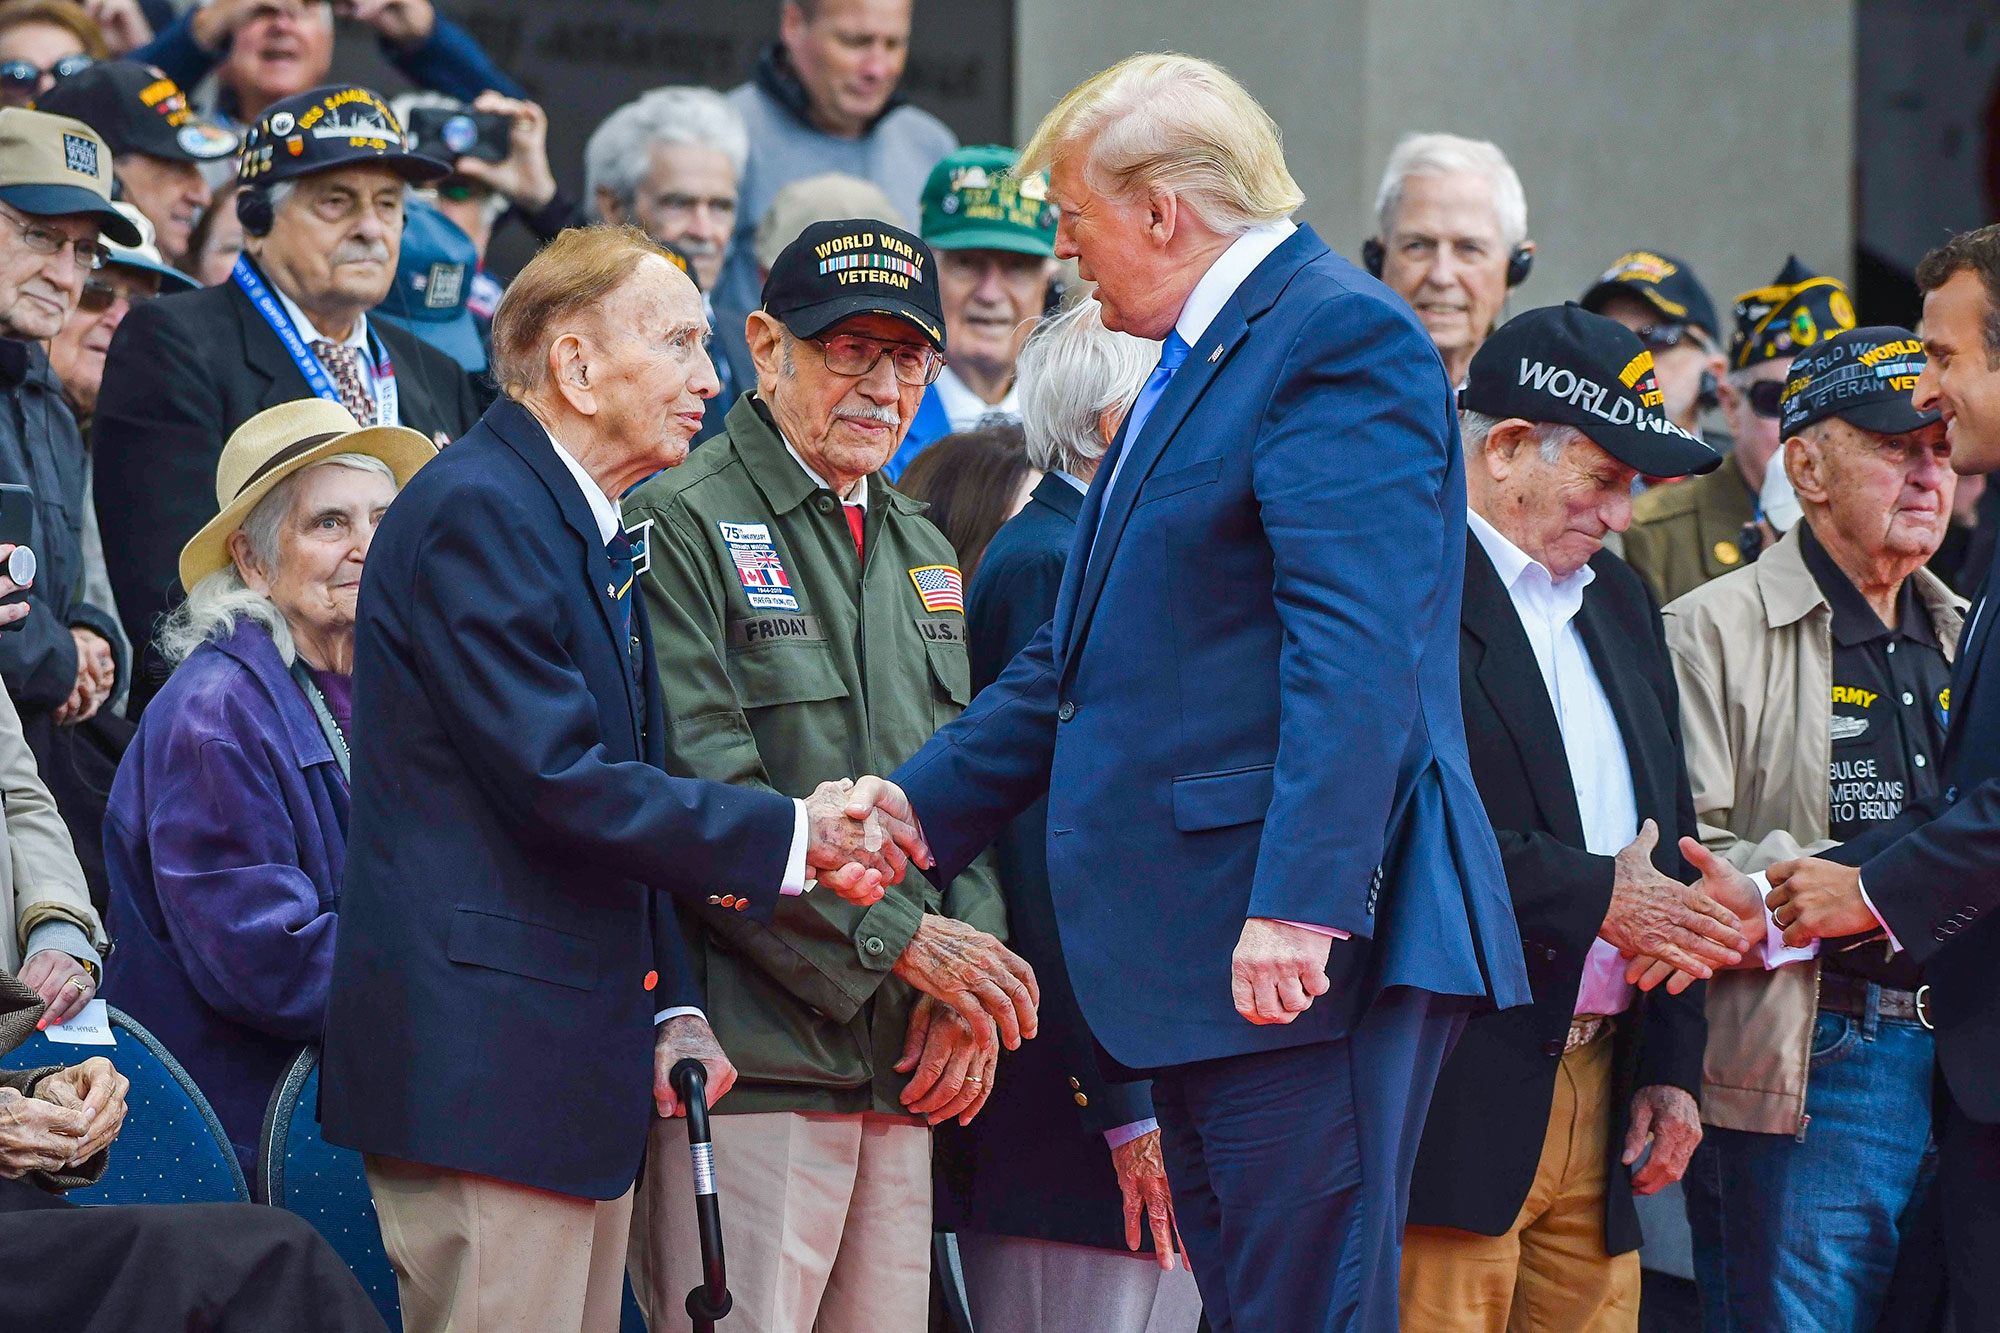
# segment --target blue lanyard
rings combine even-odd
[[[301,337],[282,306],[271,293],[245,255],[238,254],[231,277],[279,339],[314,395],[331,402],[344,402],[319,359]],[[362,425],[398,425],[398,395],[392,363],[385,349],[371,329],[370,338],[374,353],[372,385],[376,405],[374,421]]]

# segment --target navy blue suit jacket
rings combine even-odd
[[[1895,821],[1826,853],[1829,859],[1860,867],[1862,882],[1877,911],[1912,958],[1921,963],[1931,990],[1938,1059],[1953,1099],[1971,1120],[2000,1125],[2000,975],[1993,963],[2000,954],[2000,781],[2000,648],[1995,631],[2000,605],[1989,573],[1955,661],[1950,685],[1949,728],[1942,758],[1943,792],[1935,799],[1911,803]]]
[[[769,919],[784,872],[794,826],[793,802],[769,792],[669,777],[664,770],[662,705],[641,601],[634,599],[630,642],[621,634],[609,560],[586,500],[542,429],[520,405],[504,400],[405,486],[376,533],[364,574],[356,636],[352,820],[325,1038],[322,1114],[328,1139],[357,1149],[583,1197],[613,1199],[634,1183],[652,1116],[653,1017],[658,1007],[699,1002],[673,920],[652,892],[664,889],[700,903],[721,892],[749,898],[751,914]]]
[[[1341,1037],[1382,987],[1403,985],[1477,1005],[1526,1003],[1528,984],[1498,852],[1469,771],[1458,690],[1457,634],[1464,549],[1464,479],[1452,395],[1436,353],[1406,304],[1301,227],[1245,278],[1196,344],[1135,439],[1107,501],[1108,459],[1085,501],[1054,619],[972,706],[898,771],[948,878],[1040,794],[1049,794],[1049,870],[1068,971],[1093,1034],[1116,1061],[1142,1070]],[[1230,963],[1245,917],[1306,921],[1352,933],[1329,957],[1333,990],[1291,1025],[1252,1026],[1232,1007]]]
[[[1047,873],[1047,805],[1040,799],[1008,826],[996,844],[1000,880],[1007,899],[1010,945],[1031,964],[1040,983],[1039,1036],[1016,1051],[1003,1053],[993,1092],[968,1128],[947,1121],[934,1135],[938,1226],[1117,1249],[1123,1247],[1122,1199],[1102,1132],[1154,1116],[1147,1083],[1108,1081],[1065,968]],[[974,690],[986,689],[1053,614],[1084,496],[1075,486],[1053,474],[1043,477],[1024,509],[1002,526],[982,556],[969,595],[967,614]]]

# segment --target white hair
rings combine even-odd
[[[1544,463],[1553,464],[1559,460],[1564,450],[1573,443],[1587,439],[1583,432],[1573,426],[1555,423],[1535,423],[1533,437]],[[1483,452],[1490,432],[1504,419],[1462,408],[1458,414],[1463,448],[1468,460]]]
[[[247,586],[233,560],[197,581],[186,599],[164,621],[156,637],[157,647],[170,667],[177,666],[205,642],[227,639],[244,619],[261,624],[269,633],[283,661],[289,666],[297,655],[293,637],[280,609],[268,596]],[[349,453],[335,455],[284,478],[252,508],[241,525],[254,563],[268,570],[279,558],[279,539],[284,522],[290,515],[303,477],[321,467],[337,466],[373,473],[395,481],[393,470],[382,460],[371,455]]]
[[[748,135],[740,114],[724,95],[706,88],[685,86],[655,88],[613,111],[592,133],[585,147],[585,195],[594,211],[598,190],[608,190],[618,201],[629,206],[650,168],[651,148],[657,144],[686,144],[718,150],[728,159],[739,182],[744,172],[749,150]]]
[[[1103,457],[1108,443],[1099,433],[1100,420],[1108,410],[1127,411],[1159,358],[1159,344],[1104,328],[1097,299],[1087,296],[1039,324],[1024,343],[1017,362],[1017,376],[1028,460],[1040,471],[1062,470],[1076,476]]]
[[[1495,217],[1503,247],[1510,251],[1527,239],[1527,215],[1525,195],[1519,176],[1500,147],[1490,142],[1441,133],[1417,133],[1404,136],[1391,151],[1376,197],[1375,208],[1378,238],[1387,241],[1402,203],[1407,179],[1421,175],[1474,174],[1485,178],[1489,185]]]

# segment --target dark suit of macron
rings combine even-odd
[[[1046,800],[1039,800],[1008,826],[996,845],[1013,946],[1032,965],[1040,985],[1039,1036],[1003,1056],[994,1089],[979,1116],[965,1129],[948,1122],[936,1132],[937,1227],[1123,1250],[1122,1200],[1103,1133],[1154,1116],[1146,1083],[1108,1081],[1068,978],[1048,885]],[[1063,478],[1050,473],[1039,482],[1026,507],[1000,529],[982,556],[969,594],[968,618],[974,691],[989,685],[1053,612],[1084,494]]]
[[[1611,902],[1614,858],[1588,852],[1562,737],[1537,661],[1507,592],[1479,541],[1469,537],[1460,644],[1461,691],[1472,769],[1497,837],[1521,934],[1534,1004],[1472,1019],[1445,1065],[1433,1098],[1412,1183],[1409,1222],[1499,1236],[1512,1227],[1533,1182],[1544,1142],[1557,1073],[1589,950]],[[1696,825],[1681,749],[1677,693],[1656,605],[1639,576],[1613,554],[1599,553],[1575,623],[1609,702],[1629,759],[1638,817],[1654,819],[1661,832],[1653,863],[1670,878],[1690,879],[1676,842]],[[1659,990],[1638,998],[1615,1032],[1605,1235],[1608,1254],[1629,1252],[1641,1242],[1627,1168],[1619,1164],[1634,1088],[1669,1083],[1698,1097],[1705,1032],[1700,983],[1678,997]]]
[[[265,408],[310,397],[312,392],[276,334],[233,281],[210,288],[167,296],[135,306],[113,336],[93,427],[94,490],[107,568],[123,626],[140,662],[162,615],[182,599],[176,568],[181,547],[216,513],[216,463],[230,433]],[[452,359],[385,321],[371,319],[369,327],[388,352],[395,372],[400,422],[430,437],[458,438],[480,416],[467,375]],[[142,702],[156,691],[165,668],[154,655],[135,677],[135,696]]]
[[[650,1122],[655,1009],[698,1002],[674,920],[656,889],[705,904],[717,893],[748,897],[754,918],[769,919],[784,872],[795,820],[793,802],[772,793],[666,776],[662,704],[642,602],[633,598],[631,638],[621,637],[610,562],[585,498],[537,422],[506,399],[413,479],[385,515],[366,562],[357,628],[352,822],[326,1033],[322,1111],[327,1139],[369,1152],[576,1196],[613,1199],[635,1182]]]

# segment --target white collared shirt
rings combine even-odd
[[[1615,855],[1633,840],[1640,824],[1629,757],[1618,723],[1575,622],[1594,572],[1586,565],[1560,581],[1470,508],[1466,519],[1505,587],[1533,652],[1561,734],[1584,834],[1586,850],[1597,855]],[[1615,947],[1598,937],[1590,944],[1573,1013],[1610,1016],[1630,1008],[1635,991],[1624,979],[1626,963]]]
[[[1298,229],[1288,218],[1257,225],[1243,232],[1218,256],[1193,289],[1176,321],[1175,328],[1192,352],[1214,319],[1244,280],[1274,251]]]
[[[781,441],[789,454],[813,482],[818,486],[829,491],[834,488],[814,469],[810,466],[799,452],[780,431]],[[867,510],[868,504],[867,477],[856,478],[850,489],[850,494],[840,497],[844,504]]]
[[[1017,378],[998,404],[989,404],[968,388],[950,367],[945,366],[934,385],[953,433],[972,430],[990,419],[1010,419],[1017,422],[1021,419]]]
[[[277,299],[294,329],[310,350],[313,343],[319,341],[336,341],[356,352],[364,385],[372,398],[377,392],[375,359],[368,335],[368,325],[365,313],[357,316],[348,336],[340,340],[326,339],[303,310],[275,281],[266,284]],[[378,423],[363,421],[362,425],[399,423]]]

